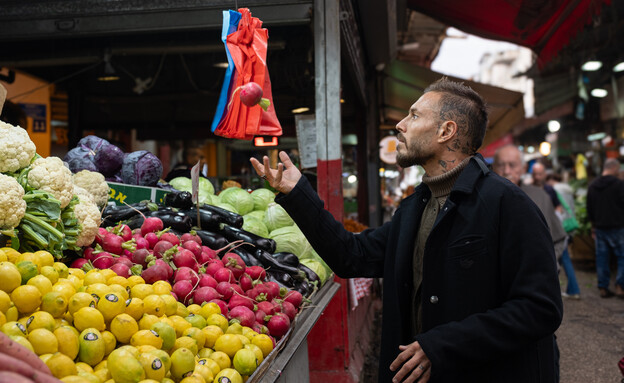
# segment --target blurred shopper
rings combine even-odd
[[[588,189],[587,200],[587,214],[592,226],[592,235],[595,240],[597,277],[600,296],[604,298],[612,297],[614,293],[609,289],[611,276],[609,263],[611,251],[617,258],[617,271],[615,285],[615,294],[620,298],[624,298],[624,182],[618,178],[620,163],[615,159],[606,159],[602,175],[591,182]]]
[[[340,278],[384,277],[383,311],[379,382],[484,383],[554,383],[557,376],[554,335],[562,319],[562,304],[552,243],[545,220],[533,202],[516,187],[489,170],[477,149],[481,146],[487,124],[487,110],[483,99],[468,86],[444,78],[429,86],[411,107],[408,114],[396,127],[398,132],[397,163],[404,168],[420,164],[426,172],[423,181],[410,196],[404,199],[390,221],[380,227],[357,234],[350,233],[323,207],[323,203],[286,153],[281,152],[277,169],[270,169],[268,157],[250,160],[258,174],[280,193],[275,200],[284,207],[306,236],[314,248]]]
[[[577,299],[581,299],[580,291],[575,272],[569,252],[568,245],[571,241],[571,237],[578,226],[578,222],[575,217],[574,192],[570,185],[562,181],[562,177],[556,173],[550,173],[546,179],[546,184],[553,187],[561,204],[561,212],[557,214],[567,234],[567,238],[566,245],[560,259],[560,263],[567,277],[567,284],[566,291],[561,293],[564,298]],[[572,225],[569,226],[564,224],[570,220],[577,223],[576,228]]]
[[[183,149],[182,154],[182,161],[175,166],[167,175],[165,179],[168,182],[177,177],[184,177],[191,178],[191,171],[192,167],[196,165],[199,160],[200,162],[200,176],[205,176],[203,173],[204,165],[206,165],[205,154],[199,146],[188,146]]]
[[[542,187],[549,196],[555,210],[560,210],[560,205],[561,205],[556,192],[554,188],[546,182],[547,176],[547,171],[545,165],[537,161],[532,167],[532,175],[533,185],[538,187]]]

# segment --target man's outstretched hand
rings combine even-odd
[[[271,169],[269,165],[269,158],[266,156],[263,157],[263,163],[260,163],[256,158],[250,158],[250,161],[255,170],[260,177],[265,179],[269,182],[270,186],[282,193],[287,194],[293,189],[301,177],[302,175],[298,168],[291,161],[287,153],[280,151],[279,156],[281,162],[278,164],[277,169]]]

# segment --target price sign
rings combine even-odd
[[[192,202],[197,205],[198,199],[199,176],[200,166],[200,162],[202,161],[198,161],[196,165],[194,165],[191,169],[192,193]]]

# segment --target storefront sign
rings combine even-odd
[[[32,133],[45,133],[47,130],[47,119],[46,104],[23,103],[19,103],[20,106],[27,116],[33,119]]]
[[[392,165],[396,164],[396,157],[397,153],[396,148],[397,148],[398,140],[396,136],[385,136],[380,142],[380,158],[384,163]]]
[[[317,145],[316,124],[315,115],[296,115],[295,117],[297,137],[300,157],[301,168],[303,169],[317,167]]]
[[[163,204],[163,199],[165,194],[169,193],[169,191],[157,188],[123,184],[112,182],[107,182],[110,188],[109,195],[109,202],[113,202],[117,205],[122,205],[136,203],[146,200]]]

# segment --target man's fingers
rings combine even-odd
[[[264,174],[264,167],[258,160],[254,158],[250,158],[250,161],[253,167],[259,176],[265,175]]]
[[[281,151],[280,150],[279,155],[281,161],[284,165],[286,169],[290,169],[289,168],[294,166],[294,165],[291,160],[287,153],[283,151]]]
[[[278,164],[277,174],[275,178],[275,181],[278,186],[281,183],[284,169],[284,165],[281,163]]]

